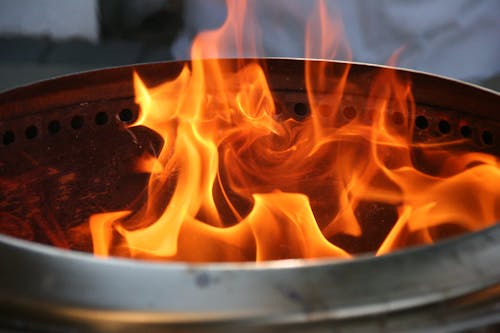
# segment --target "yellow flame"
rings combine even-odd
[[[349,82],[350,65],[328,62],[305,61],[305,82],[310,115],[301,121],[280,115],[266,77],[265,66],[255,60],[222,61],[218,59],[228,49],[235,49],[240,56],[247,46],[257,55],[259,50],[255,38],[248,44],[248,33],[254,26],[245,1],[228,1],[228,19],[219,30],[201,33],[193,42],[191,66],[186,65],[175,79],[154,87],[148,87],[135,72],[133,76],[136,100],[140,107],[140,114],[134,126],[146,126],[162,136],[165,142],[158,156],[145,156],[140,160],[137,171],[150,173],[146,202],[138,211],[111,212],[91,216],[90,223],[95,255],[121,255],[140,258],[193,261],[256,261],[292,258],[347,257],[366,250],[384,254],[407,245],[426,244],[441,238],[449,230],[474,231],[492,224],[500,218],[500,171],[497,158],[491,155],[446,149],[442,144],[413,144],[413,126],[415,107],[410,82],[398,78],[394,70],[384,69],[373,80],[365,83],[372,88],[362,109],[347,117],[342,112],[345,90],[354,83]],[[306,28],[306,53],[309,57],[330,58],[339,52],[350,54],[343,39],[341,20],[331,20],[323,1],[319,1]],[[436,163],[434,172],[426,173],[415,166],[414,155],[416,150]],[[363,217],[363,206],[373,205],[374,217]],[[312,36],[322,37],[321,45],[311,44]],[[395,64],[398,53],[389,61]]]

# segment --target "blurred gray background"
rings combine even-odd
[[[173,40],[182,26],[183,1],[173,0],[13,0],[0,0],[0,91],[31,82],[65,74],[100,68],[145,62],[172,60],[170,49]]]
[[[215,27],[225,19],[226,9],[224,0],[0,0],[0,91],[52,77],[86,70],[144,62],[162,61],[189,57],[189,49],[193,36],[201,30]],[[353,50],[353,60],[382,63],[400,46],[405,45],[406,50],[400,62],[402,66],[442,74],[476,83],[500,91],[500,0],[386,0],[374,1],[352,0],[326,0],[330,12],[339,13],[343,17],[346,35]],[[313,6],[313,1],[290,0],[252,1],[261,31],[263,31],[264,56],[303,56],[304,22]]]

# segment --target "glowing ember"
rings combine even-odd
[[[474,231],[492,224],[500,217],[500,169],[496,158],[485,154],[449,150],[449,146],[414,144],[412,128],[415,108],[410,84],[397,77],[395,71],[385,70],[371,83],[371,91],[362,112],[339,110],[350,67],[343,66],[334,85],[327,73],[337,70],[333,63],[306,61],[305,76],[309,108],[301,104],[296,112],[302,117],[284,117],[276,105],[267,81],[264,68],[258,61],[243,60],[234,68],[226,68],[228,63],[218,60],[228,43],[234,43],[240,51],[247,47],[256,52],[257,46],[243,41],[250,18],[244,2],[228,1],[228,21],[218,30],[200,34],[193,43],[191,68],[187,65],[175,79],[156,87],[147,87],[138,75],[134,76],[136,99],[141,108],[139,118],[132,126],[145,126],[159,133],[164,138],[164,145],[158,156],[145,156],[138,167],[139,171],[150,173],[147,202],[137,212],[112,212],[92,216],[90,222],[95,254],[102,256],[114,255],[188,261],[257,261],[290,258],[346,257],[367,249],[380,255],[408,245],[431,243],[442,236],[443,230]],[[306,56],[332,59],[336,52],[349,52],[342,41],[339,21],[330,19],[323,4],[319,2],[307,28],[307,35],[322,36],[322,45],[307,45]],[[363,207],[371,207],[391,222],[388,230],[378,230],[376,225],[367,228],[360,213]],[[432,174],[417,169],[414,164],[414,151],[436,162]],[[350,249],[348,239],[373,237],[370,248]]]

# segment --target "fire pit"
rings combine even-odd
[[[258,239],[245,248],[237,241],[227,244],[225,235],[213,234],[213,230],[234,231],[237,239],[247,235],[234,227],[242,223],[226,204],[215,201],[225,224],[220,227],[209,223],[201,231],[189,224],[178,232],[177,253],[148,252],[156,241],[141,245],[127,239],[127,233],[149,229],[154,221],[136,217],[152,206],[152,220],[160,219],[178,180],[151,187],[161,156],[162,148],[170,145],[160,131],[146,127],[144,98],[154,96],[153,89],[139,99],[140,91],[178,77],[191,63],[171,62],[110,69],[62,77],[0,94],[0,174],[1,190],[0,255],[3,264],[0,280],[0,324],[9,330],[50,332],[85,331],[218,331],[237,327],[253,331],[281,329],[300,332],[307,328],[370,331],[424,331],[437,327],[451,331],[489,327],[499,324],[500,280],[500,229],[495,224],[499,200],[481,185],[493,181],[488,174],[476,174],[453,191],[442,192],[465,205],[483,219],[469,223],[469,217],[444,218],[440,223],[412,228],[400,220],[407,212],[392,207],[404,205],[400,198],[382,201],[382,196],[362,196],[352,210],[361,232],[333,229],[320,221],[334,219],[329,213],[340,208],[321,205],[325,187],[314,172],[308,175],[320,194],[313,192],[307,180],[300,183],[308,194],[318,231],[268,230],[271,240],[263,241],[258,238],[259,221],[249,223]],[[388,134],[403,137],[410,132],[408,153],[415,170],[430,177],[448,178],[483,165],[495,165],[499,150],[497,139],[499,94],[470,85],[422,73],[361,64],[293,59],[266,59],[267,81],[272,96],[273,122],[299,127],[314,122],[315,112],[322,113],[329,129],[352,128],[341,139],[366,147],[357,153],[371,152],[371,144],[358,141],[356,129],[379,120]],[[401,147],[376,138],[379,147],[391,148],[377,155],[388,170],[399,170],[401,161],[390,159]],[[228,75],[250,67],[263,59],[229,59],[217,61]],[[408,95],[386,94],[395,77],[411,84],[413,108],[401,103]],[[307,71],[319,67],[327,74],[322,86],[315,86],[315,95],[308,95]],[[251,205],[239,193],[225,193],[237,212],[252,216]],[[379,257],[366,255],[341,261],[337,258],[366,253],[384,254],[404,247],[461,235],[435,244],[402,250]],[[114,258],[100,259],[83,252],[93,252],[101,257],[108,255],[181,262],[161,263]],[[272,261],[256,264],[243,261],[322,257],[326,259]],[[346,148],[333,143],[322,156],[326,160],[333,150]],[[379,105],[387,106],[382,120],[374,110]],[[302,197],[288,197],[292,205],[302,205]],[[185,262],[230,261],[226,263],[189,264]],[[266,209],[280,206],[278,200],[272,199]],[[208,217],[196,212],[199,221],[211,221]],[[273,211],[277,222],[289,221]],[[221,198],[221,188],[213,189],[214,197]],[[359,162],[360,156],[338,155]],[[378,189],[377,180],[364,190]],[[161,198],[151,203],[152,190]],[[338,86],[344,87],[340,98],[334,89]],[[327,118],[331,109],[339,110],[334,117]],[[483,213],[483,207],[495,207],[493,212]],[[267,192],[287,196],[286,190],[276,191]],[[295,249],[302,236],[305,243]],[[275,180],[288,176],[276,173]],[[375,81],[382,89],[372,89]],[[250,113],[249,118],[264,118]]]

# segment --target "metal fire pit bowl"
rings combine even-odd
[[[403,250],[380,257],[363,255],[353,260],[291,260],[259,263],[195,264],[146,262],[115,258],[99,259],[85,252],[92,249],[88,233],[75,233],[91,214],[126,209],[134,206],[147,181],[147,175],[134,173],[133,164],[146,151],[159,151],[162,139],[146,128],[125,128],[137,117],[138,107],[134,102],[132,76],[135,69],[150,87],[174,77],[181,71],[184,62],[169,62],[108,69],[57,78],[0,94],[0,233],[0,327],[7,332],[218,332],[222,330],[300,332],[310,329],[315,332],[414,332],[497,331],[500,327],[500,226],[496,226],[426,246]],[[398,69],[398,74],[411,80],[416,104],[414,141],[419,142],[441,142],[464,137],[466,149],[499,155],[500,94],[474,86],[427,74]],[[290,117],[300,117],[294,111],[307,104],[304,77],[304,59],[267,59],[268,79],[274,97]],[[363,64],[352,64],[341,110],[361,112],[375,73],[388,68]],[[335,70],[328,74],[333,85],[347,63],[333,62]],[[227,64],[235,64],[236,60],[226,59]]]

